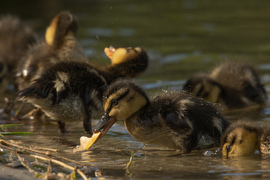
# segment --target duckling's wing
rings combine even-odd
[[[43,78],[39,79],[37,79],[31,86],[22,90],[18,92],[18,97],[23,99],[28,97],[37,98],[47,98],[49,94],[53,91],[53,86],[54,86],[53,82],[49,82],[43,81]]]
[[[180,115],[176,112],[169,112],[163,111],[161,115],[165,121],[168,126],[173,130],[182,133],[184,133],[188,131],[193,128],[188,124],[186,117]]]

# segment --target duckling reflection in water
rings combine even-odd
[[[146,53],[141,47],[129,48],[119,48],[115,49],[111,47],[109,48],[105,48],[105,52],[109,49],[112,63],[111,65],[103,66],[96,66],[88,63],[72,62],[61,62],[49,68],[42,74],[40,78],[36,79],[30,87],[20,91],[19,98],[28,102],[40,109],[51,119],[58,120],[61,131],[64,132],[64,122],[75,121],[83,121],[85,130],[92,135],[91,118],[94,116],[102,112],[102,99],[104,90],[107,85],[111,83],[111,81],[121,77],[133,77],[146,70],[148,63],[148,58]]]
[[[239,62],[229,62],[221,65],[213,70],[210,74],[202,73],[196,75],[189,79],[185,84],[183,88],[186,92],[190,93],[198,97],[201,97],[210,102],[215,103],[220,103],[223,109],[229,109],[242,108],[257,105],[264,105],[267,101],[267,95],[264,86],[261,84],[259,76],[253,67],[243,63]]]
[[[15,73],[16,65],[20,62],[22,58],[26,53],[30,46],[36,42],[36,37],[33,31],[20,20],[19,18],[11,16],[6,16],[0,19],[0,25],[0,87],[0,91],[4,92],[8,84],[13,84],[15,79]]]
[[[248,155],[254,154],[254,152],[258,150],[261,153],[266,154],[270,154],[270,128],[268,127],[258,127],[251,123],[251,122],[241,120],[235,123],[232,123],[224,133],[222,137],[221,142],[222,154],[227,157],[243,156]]]
[[[103,129],[101,136],[102,137],[117,120],[125,120],[125,125],[128,131],[134,138],[147,144],[153,144],[163,146],[172,149],[178,150],[183,153],[188,153],[193,149],[201,149],[219,145],[220,138],[224,131],[228,125],[228,123],[216,110],[212,105],[212,104],[201,99],[190,95],[184,92],[172,91],[165,92],[150,100],[144,91],[133,81],[124,79],[120,79],[110,85],[105,93],[103,105],[105,113],[94,129],[94,133]]]
[[[16,85],[18,90],[21,90],[25,88],[30,86],[34,79],[39,78],[43,71],[55,64],[62,61],[66,61],[87,62],[88,60],[81,45],[77,41],[75,35],[76,35],[77,27],[78,26],[76,20],[70,12],[65,11],[61,12],[54,17],[46,31],[45,36],[45,41],[38,42],[30,48],[26,55],[18,66],[17,71]]]

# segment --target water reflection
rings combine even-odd
[[[186,79],[198,72],[207,71],[224,61],[240,60],[254,65],[259,71],[268,93],[270,95],[270,78],[269,73],[270,45],[269,22],[270,18],[269,9],[270,1],[249,1],[245,2],[241,1],[190,0],[154,1],[136,1],[132,0],[126,1],[121,0],[115,1],[106,0],[102,1],[37,1],[30,1],[16,1],[0,2],[0,8],[1,14],[16,14],[35,28],[42,38],[44,33],[45,29],[52,16],[65,9],[69,10],[77,15],[79,25],[78,38],[90,60],[96,63],[104,64],[109,62],[103,52],[104,47],[111,46],[143,46],[148,53],[151,60],[149,69],[137,79],[150,94],[154,94],[158,91],[169,89],[181,89]],[[35,136],[15,136],[11,138],[35,145],[59,149],[61,154],[90,164],[93,168],[84,170],[89,177],[100,179],[119,179],[123,178],[142,179],[232,179],[249,178],[254,179],[269,178],[270,173],[269,156],[260,156],[223,159],[220,154],[214,154],[204,155],[206,151],[216,152],[217,148],[201,151],[195,151],[190,154],[180,155],[175,152],[145,149],[141,149],[143,144],[138,142],[129,135],[123,124],[115,124],[107,135],[99,141],[88,151],[81,153],[71,153],[74,146],[78,145],[80,136],[85,135],[81,123],[67,123],[68,133],[64,135],[59,133],[57,123],[52,121],[41,121],[37,119],[25,121],[15,121],[25,125],[8,130],[13,131],[26,131],[35,132]],[[232,112],[222,112],[231,122],[243,117],[248,117],[260,124],[269,123],[270,117],[269,105],[262,109]],[[124,168],[129,160],[131,150],[136,151],[134,159],[131,165],[129,175]],[[6,95],[10,98],[15,96],[11,90]],[[1,98],[1,106],[4,100]]]

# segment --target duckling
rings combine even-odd
[[[46,68],[47,69],[56,63],[62,61],[70,61],[87,62],[88,60],[81,46],[77,41],[75,36],[77,29],[77,23],[74,17],[70,12],[65,11],[61,12],[54,17],[46,31],[45,36],[45,40],[37,43],[31,47],[31,48],[18,66],[17,70],[17,74],[16,85],[18,90],[21,90],[25,88],[30,86],[33,80],[38,78]]]
[[[2,88],[1,88],[4,92],[5,88],[5,87],[8,83],[13,84],[15,80],[15,75],[14,77],[16,66],[17,63],[21,61],[22,57],[26,54],[26,52],[32,44],[34,44],[37,40],[35,33],[33,32],[31,28],[24,24],[19,18],[12,16],[4,16],[0,21],[0,58],[2,65],[1,64],[2,68],[4,63],[6,68],[5,72],[6,74],[4,79],[1,81],[6,82],[5,85],[1,83]]]
[[[153,144],[163,146],[171,149],[178,150],[183,153],[189,153],[193,149],[200,149],[218,145],[223,132],[228,125],[228,122],[217,111],[212,104],[201,99],[179,91],[168,91],[158,95],[154,99],[150,100],[142,88],[133,81],[125,79],[119,79],[109,86],[104,96],[103,106],[105,113],[95,127],[93,132],[98,132],[103,128],[102,137],[117,120],[125,120],[125,125],[128,131],[134,138],[147,144]]]
[[[65,132],[64,126],[65,128],[64,122],[77,121],[83,121],[84,127],[87,133],[92,134],[91,119],[94,116],[102,112],[102,99],[104,90],[107,85],[111,83],[112,80],[122,77],[134,77],[139,73],[143,72],[147,68],[148,60],[146,52],[140,47],[133,48],[122,48],[114,49],[113,53],[112,64],[107,66],[101,67],[83,62],[60,62],[49,68],[42,74],[40,78],[36,79],[31,86],[19,92],[19,98],[32,104],[43,111],[50,118],[58,121],[61,132]],[[121,50],[121,54],[117,52]],[[115,59],[117,59],[117,63],[115,63]]]
[[[227,157],[233,157],[249,155],[254,154],[254,152],[258,150],[261,153],[266,154],[270,154],[270,128],[268,127],[258,127],[251,123],[251,122],[241,120],[237,122],[230,125],[224,133],[221,139],[221,144],[222,154]]]
[[[267,95],[264,86],[261,84],[259,76],[256,71],[252,66],[239,62],[229,62],[221,65],[216,68],[209,74],[204,73],[200,73],[194,76],[187,81],[182,89],[198,97],[201,97],[210,102],[215,103],[220,103],[223,109],[242,108],[255,105],[264,105],[267,100]]]

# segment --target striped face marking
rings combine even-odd
[[[258,149],[257,136],[257,134],[258,133],[249,131],[243,128],[238,128],[229,133],[224,144],[222,148],[222,154],[227,157],[240,156],[242,156],[254,153],[254,151]]]
[[[117,120],[124,120],[131,116],[133,114],[141,109],[147,102],[147,101],[144,96],[132,89],[127,88],[123,88],[112,94],[108,97],[104,99],[104,109],[107,114],[111,117],[117,118],[115,119]]]

